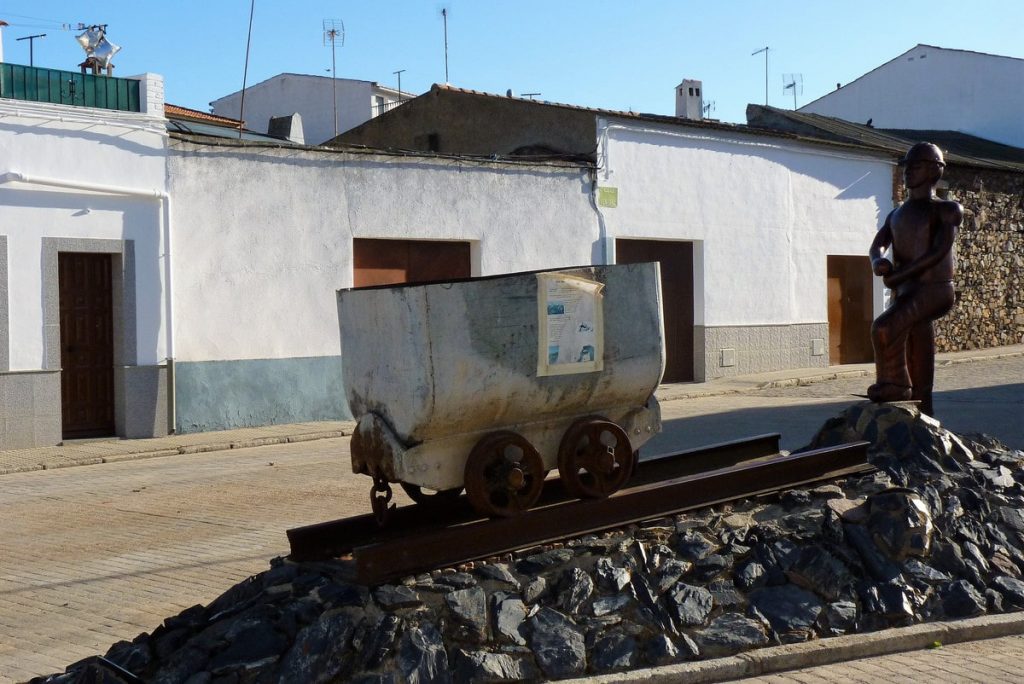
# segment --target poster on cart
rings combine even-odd
[[[603,283],[575,276],[556,273],[542,273],[538,276],[538,376],[546,376],[603,371]]]

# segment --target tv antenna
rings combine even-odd
[[[34,67],[34,40],[39,39],[45,38],[47,34],[43,33],[16,38],[16,42],[17,41],[29,40],[30,56],[30,67]]]
[[[339,42],[342,47],[344,46],[345,32],[343,20],[324,19],[322,23],[323,31],[323,45],[326,46],[330,43],[332,54],[332,65],[331,69],[332,77],[333,105],[334,117],[334,136],[337,137],[338,133],[338,125],[336,75],[336,46]]]
[[[793,73],[795,74],[783,74],[783,94],[787,94],[785,91],[791,90],[792,92],[794,104],[794,112],[797,108],[797,95],[802,94],[803,90],[802,74]]]
[[[448,12],[448,8],[444,6],[441,10],[441,15],[443,20],[444,34],[444,51],[445,73],[445,83],[449,84],[448,54],[448,34],[447,30]]]
[[[702,107],[702,111],[704,118],[710,118],[710,114],[715,111],[716,105],[715,101],[706,101]]]
[[[765,56],[765,105],[768,106],[768,59],[770,47],[766,46],[751,53],[751,56],[755,56],[763,52]]]
[[[523,93],[522,92],[521,97],[528,98],[532,100],[536,97],[541,95],[543,93],[537,92],[533,92],[531,93]]]

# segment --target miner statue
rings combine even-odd
[[[890,304],[874,322],[871,331],[876,369],[876,382],[868,388],[868,398],[875,402],[915,400],[920,402],[920,411],[933,415],[932,396],[935,348],[933,322],[948,312],[954,304],[954,243],[963,212],[959,203],[938,198],[934,193],[935,186],[942,177],[945,165],[942,151],[932,143],[914,144],[900,161],[909,198],[888,215],[872,242],[869,252],[874,275],[882,277],[884,285],[891,290]],[[891,247],[891,259],[883,256]]]

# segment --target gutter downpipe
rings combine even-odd
[[[30,175],[14,171],[8,171],[0,175],[0,185],[14,182],[109,194],[154,199],[158,200],[162,205],[163,210],[161,219],[164,241],[165,298],[167,369],[168,434],[174,433],[176,428],[176,397],[174,379],[173,295],[171,260],[171,201],[169,193],[159,190],[143,190],[117,185],[72,181],[50,177]]]
[[[598,118],[596,124],[599,130],[598,139],[598,152],[597,167],[593,172],[591,187],[590,200],[592,207],[597,215],[599,239],[601,247],[601,260],[603,265],[609,265],[613,263],[615,256],[615,250],[608,236],[606,220],[598,202],[599,183],[598,176],[603,169],[605,181],[608,177],[608,121]]]

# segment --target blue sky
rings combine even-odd
[[[685,77],[703,80],[706,99],[714,102],[713,118],[742,123],[747,102],[765,102],[765,56],[750,53],[768,45],[768,99],[773,106],[793,107],[792,91],[783,91],[784,74],[801,74],[804,88],[796,100],[800,106],[922,43],[1024,58],[1024,3],[1019,0],[842,2],[831,1],[679,0],[365,0],[361,2],[256,0],[248,74],[248,85],[282,72],[330,75],[331,51],[322,41],[324,19],[344,22],[345,41],[336,48],[338,76],[397,85],[396,70],[402,69],[402,90],[419,93],[445,78],[442,8],[448,8],[449,78],[452,85],[495,93],[540,93],[538,99],[603,108],[674,114],[673,88]],[[241,89],[250,6],[249,0],[183,0],[155,3],[144,0],[108,0],[103,3],[33,0],[0,0],[0,18],[11,25],[3,29],[5,62],[29,63],[28,41],[15,41],[19,37],[46,32],[48,37],[34,41],[34,65],[74,70],[84,55],[74,38],[78,31],[61,29],[61,24],[108,24],[108,38],[122,49],[115,57],[115,75],[127,76],[149,71],[164,75],[167,102],[207,111],[209,101]]]

